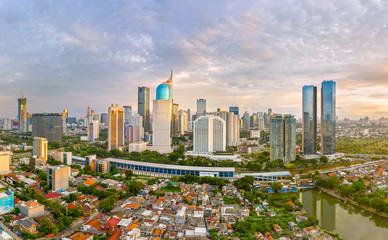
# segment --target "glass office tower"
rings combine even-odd
[[[235,106],[231,106],[230,108],[229,106],[229,112],[233,112],[235,116],[236,115],[239,115],[239,107]]]
[[[302,142],[303,146],[303,151],[304,155],[311,155],[316,154],[317,150],[317,141],[316,143],[317,137],[317,87],[311,85],[309,86],[304,86],[303,89],[303,138]]]
[[[131,124],[132,112],[132,107],[130,106],[123,106],[124,110],[125,122],[125,124]]]
[[[138,90],[138,113],[141,117],[142,115],[143,121],[144,131],[147,133],[151,131],[150,126],[150,99],[149,88],[147,87],[139,87]]]
[[[336,92],[336,83],[333,81],[323,81],[321,88],[321,150],[322,154],[327,155],[336,153]]]

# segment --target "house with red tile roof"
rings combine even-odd
[[[52,200],[57,199],[61,197],[61,195],[55,192],[51,192],[43,196],[48,200]]]

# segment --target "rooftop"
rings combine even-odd
[[[168,169],[182,170],[195,171],[214,172],[214,171],[229,172],[234,172],[236,168],[232,167],[203,167],[193,166],[175,165],[161,164],[155,163],[143,162],[128,160],[119,159],[111,158],[104,159],[110,162],[114,162],[126,164],[136,165],[141,166],[152,167]]]

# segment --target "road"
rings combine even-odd
[[[96,217],[101,214],[101,212],[97,212],[93,214],[88,218],[90,219],[77,219],[73,222],[69,228],[59,234],[56,235],[51,238],[53,239],[59,239],[63,237],[65,237],[73,233],[80,227],[85,223],[90,220],[95,218]]]
[[[10,235],[15,239],[18,240],[23,240],[23,239],[9,229],[5,224],[1,223],[0,222],[0,226]]]
[[[362,164],[358,164],[352,165],[348,167],[339,167],[323,170],[319,170],[320,173],[328,173],[343,170],[349,170],[355,168],[363,167],[373,165],[377,165],[381,162],[385,161],[387,160],[377,160],[379,161],[366,162]]]

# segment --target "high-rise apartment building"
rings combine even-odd
[[[321,88],[321,150],[323,155],[328,155],[336,153],[336,83],[333,81],[323,81]]]
[[[284,115],[283,119],[284,129],[284,159],[283,159],[285,164],[289,164],[290,162],[295,160],[296,156],[296,120],[293,115],[286,114],[288,115]]]
[[[179,110],[179,118],[178,131],[180,135],[184,135],[188,130],[188,115],[186,110],[181,110],[183,109]]]
[[[194,121],[193,126],[194,127],[193,132],[193,151],[196,153],[222,152],[226,150],[226,126],[225,122],[221,117],[210,115],[201,116]]]
[[[239,107],[235,106],[230,106],[229,108],[229,112],[231,112],[235,115],[239,116]]]
[[[217,114],[225,121],[226,135],[226,146],[237,146],[239,143],[239,136],[240,126],[238,122],[238,115],[236,115],[232,112],[221,111],[221,112]]]
[[[51,189],[55,191],[63,189],[64,190],[68,188],[69,186],[70,167],[63,165],[59,165],[61,166],[50,166],[48,167],[47,180],[47,184]]]
[[[131,119],[132,124],[126,125],[126,141],[129,143],[135,143],[143,141],[144,137],[144,129],[142,125],[143,121],[141,116],[137,114],[135,114]]]
[[[114,106],[112,103],[112,106],[108,108],[108,151],[112,150],[113,149],[117,149],[122,146],[124,145],[124,108],[122,107],[118,107],[118,105]]]
[[[19,133],[28,131],[27,130],[27,99],[23,97],[23,94],[22,97],[18,99],[18,131]]]
[[[125,120],[125,124],[131,124],[132,112],[132,107],[130,106],[123,106],[124,110]]]
[[[312,85],[308,86],[303,86],[303,118],[302,122],[303,126],[302,145],[302,150],[304,155],[311,155],[316,154],[317,150],[317,87]]]
[[[271,116],[270,127],[270,157],[271,161],[278,159],[282,159],[284,162],[284,164],[287,164],[294,160],[296,156],[296,122],[295,118],[291,115],[284,115],[284,116],[277,114]]]
[[[62,142],[63,126],[63,120],[62,113],[44,113],[40,114],[33,114],[32,117],[32,136],[35,137],[41,137],[45,138],[50,142]]]
[[[99,138],[99,121],[95,120],[91,120],[89,121],[88,134],[88,139],[90,142],[94,142],[95,140]]]
[[[206,99],[197,99],[197,115],[205,114],[206,112]]]
[[[41,158],[47,161],[48,157],[47,158],[48,142],[46,138],[36,137],[34,137],[33,142],[33,156],[36,156],[37,158]]]
[[[262,131],[263,130],[265,129],[264,118],[262,117],[258,117],[257,121],[258,123],[258,130]]]
[[[276,114],[271,117],[270,126],[270,157],[271,161],[277,159],[283,159],[284,157],[284,133],[283,120],[282,115],[280,115]]]
[[[147,134],[148,133],[151,131],[150,126],[150,97],[149,88],[147,87],[139,87],[138,90],[138,113],[143,119],[143,124],[144,130]]]

